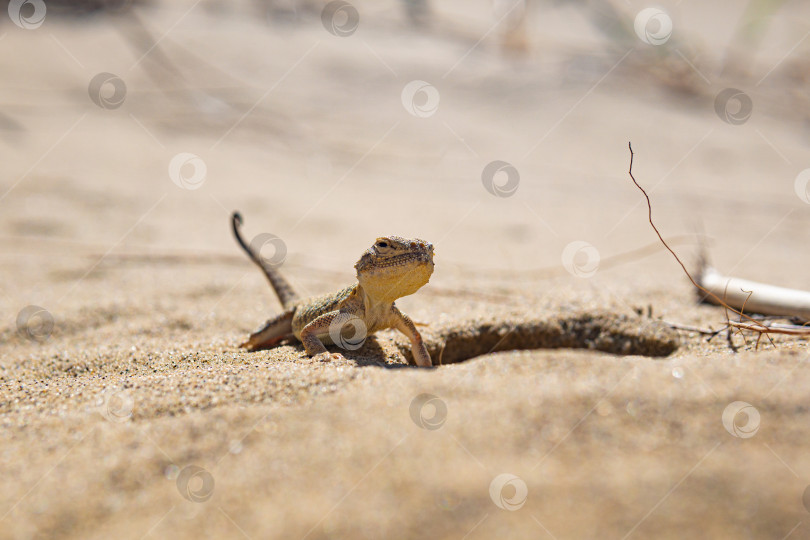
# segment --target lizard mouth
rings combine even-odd
[[[421,263],[426,264],[432,262],[432,254],[426,251],[415,251],[394,256],[387,259],[375,261],[374,266],[380,268],[387,268],[410,265],[415,263],[417,264]]]
[[[407,269],[409,267],[416,267],[433,264],[433,254],[432,249],[424,249],[422,250],[416,250],[387,257],[365,258],[361,259],[356,266],[357,272],[370,273],[374,273],[378,271],[394,271]]]

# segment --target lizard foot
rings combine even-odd
[[[317,361],[321,362],[344,361],[346,360],[342,354],[338,353],[323,352],[315,355],[312,358]]]

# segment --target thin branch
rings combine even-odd
[[[774,324],[765,326],[759,324],[753,325],[749,323],[730,321],[729,325],[736,328],[770,334],[777,334],[801,336],[810,336],[810,328],[806,326]]]
[[[630,153],[630,166],[628,172],[633,182],[645,197],[648,210],[648,220],[653,229],[661,242],[676,260],[693,285],[698,289],[714,299],[718,304],[726,308],[739,315],[742,322],[742,317],[750,321],[751,325],[755,325],[762,329],[759,331],[766,331],[767,327],[763,326],[755,319],[730,306],[715,294],[702,286],[694,279],[684,264],[675,252],[666,242],[653,221],[651,202],[647,193],[640,185],[634,177],[632,171],[634,154],[630,141],[628,145]]]
[[[669,327],[674,329],[683,331],[696,333],[713,337],[721,332],[727,328],[727,326],[719,330],[706,329],[695,326],[676,323],[665,321],[661,321]]]

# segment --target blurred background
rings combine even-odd
[[[349,271],[358,253],[379,234],[425,237],[437,245],[444,277],[454,270],[529,270],[560,265],[562,251],[575,240],[588,243],[602,258],[653,242],[640,196],[627,178],[629,140],[635,145],[637,178],[649,188],[663,230],[669,235],[702,233],[715,241],[710,250],[722,270],[744,264],[755,279],[773,270],[796,286],[810,287],[810,277],[784,273],[791,245],[807,245],[807,194],[796,186],[798,174],[808,166],[808,6],[798,1],[767,1],[647,4],[621,1],[467,1],[333,2],[307,1],[10,2],[0,24],[0,143],[3,149],[0,201],[3,313],[16,313],[23,304],[57,302],[98,261],[111,263],[117,255],[238,255],[229,236],[228,213],[240,208],[250,233],[269,232],[283,239],[289,263]],[[122,294],[106,287],[95,292],[101,296]]]

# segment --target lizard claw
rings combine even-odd
[[[347,359],[343,355],[339,353],[334,353],[324,352],[316,355],[311,358],[316,361],[321,362],[344,361]]]

